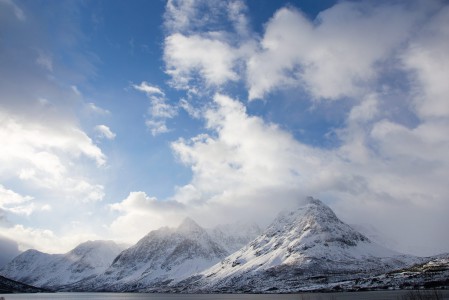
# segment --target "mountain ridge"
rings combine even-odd
[[[391,250],[379,246],[341,221],[330,208],[317,199],[310,198],[294,211],[280,213],[272,223],[265,231],[249,244],[209,269],[181,283],[176,287],[183,291],[202,292],[243,292],[247,291],[256,292],[263,292],[271,288],[281,292],[288,292],[292,290],[304,288],[306,284],[317,284],[309,277],[318,277],[322,280],[335,281],[344,277],[348,279],[361,275],[376,274],[407,266],[416,261],[414,257],[403,255]],[[330,278],[325,274],[333,274],[334,278]]]
[[[329,207],[319,200],[309,197],[306,201],[300,202],[294,210],[281,212],[263,232],[257,226],[238,224],[205,229],[190,218],[186,218],[175,228],[164,227],[150,232],[133,245],[116,254],[105,262],[95,260],[96,255],[89,254],[94,242],[86,242],[63,255],[47,254],[34,250],[29,250],[15,258],[10,266],[18,274],[17,278],[62,291],[146,292],[217,293],[285,293],[307,291],[355,290],[364,288],[377,289],[383,284],[401,288],[411,278],[421,278],[414,281],[417,288],[421,284],[445,285],[444,276],[449,275],[449,255],[444,255],[422,258],[402,254],[379,245],[339,219]],[[59,281],[49,278],[43,278],[33,271],[41,268],[52,271],[59,276]],[[71,264],[69,269],[65,264],[56,264],[62,257],[84,261],[81,265]],[[74,278],[64,274],[64,270],[80,270],[81,276]],[[86,265],[96,269],[95,261],[104,268],[91,273]],[[429,269],[436,274],[429,277]]]

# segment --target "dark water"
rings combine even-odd
[[[58,293],[48,294],[44,293],[40,294],[0,294],[5,300],[14,299],[43,299],[66,300],[84,299],[103,300],[142,300],[146,299],[151,300],[195,300],[193,299],[204,300],[208,299],[215,300],[306,300],[342,300],[346,299],[355,300],[388,299],[410,300],[414,299],[449,299],[449,290],[445,291],[437,291],[437,298],[433,291],[416,292],[406,291],[386,291],[364,292],[336,293],[313,293],[280,295],[272,294],[215,294],[196,295],[174,294],[149,294],[127,293]],[[416,296],[422,296],[418,298]],[[429,298],[424,296],[430,296]]]

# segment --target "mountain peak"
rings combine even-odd
[[[307,196],[305,200],[305,204],[310,204],[318,206],[326,206],[321,200],[314,198],[311,196]]]
[[[192,219],[190,217],[186,217],[181,223],[178,227],[178,231],[185,232],[201,232],[205,230]]]

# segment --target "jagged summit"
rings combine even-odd
[[[123,251],[115,259],[110,267],[102,274],[93,279],[89,279],[74,286],[75,290],[96,290],[121,291],[145,289],[161,282],[168,282],[178,279],[182,279],[204,270],[218,262],[229,254],[226,250],[213,240],[203,228],[190,218],[186,218],[177,228],[164,227],[150,232],[133,246]]]
[[[302,248],[311,248],[316,246],[323,245],[327,247],[332,244],[342,247],[356,246],[360,242],[370,243],[369,239],[356,231],[340,220],[331,209],[320,200],[308,197],[304,204],[293,211],[280,213],[273,223],[267,229],[265,233],[267,237],[277,236],[277,238],[282,240],[282,243],[288,243],[289,249],[298,251]],[[281,231],[285,235],[278,235]]]
[[[181,233],[195,233],[197,234],[205,232],[203,231],[205,230],[192,219],[190,217],[186,217],[180,224],[177,228],[177,231]]]
[[[249,288],[254,291],[258,291],[270,281],[274,281],[277,286],[287,286],[286,281],[291,283],[294,278],[294,285],[302,284],[299,280],[301,274],[306,274],[304,280],[309,276],[325,276],[329,273],[338,274],[364,274],[389,270],[406,264],[398,257],[399,253],[386,249],[372,242],[367,238],[340,220],[330,208],[319,200],[310,197],[294,210],[281,212],[278,216],[266,230],[249,244],[226,258],[225,260],[202,273],[203,279],[199,281],[200,291],[221,290],[227,291],[232,286],[234,291],[244,287]]]

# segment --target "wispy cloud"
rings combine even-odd
[[[40,66],[46,69],[47,71],[52,72],[53,72],[53,62],[51,57],[49,54],[45,53],[42,51],[38,51],[38,56],[36,60],[36,63]]]
[[[12,0],[0,0],[0,4],[8,6],[12,9],[17,19],[21,21],[26,21],[26,16],[22,9]]]
[[[132,85],[135,89],[146,93],[146,94],[150,96],[156,94],[156,95],[165,96],[165,95],[159,87],[155,86],[153,86],[144,81],[137,85]]]
[[[94,128],[100,138],[105,138],[111,140],[115,139],[116,135],[115,133],[111,131],[111,130],[108,126],[104,125],[98,125]]]
[[[110,114],[110,111],[106,109],[99,107],[94,103],[91,102],[86,104],[86,108],[88,112],[97,114],[101,115],[105,115]]]
[[[153,136],[168,132],[169,129],[166,124],[166,121],[176,116],[178,112],[177,111],[177,107],[172,105],[168,103],[164,93],[159,87],[151,85],[144,81],[139,85],[133,85],[133,88],[146,94],[150,101],[150,106],[148,111],[149,117],[145,122],[146,125],[150,130]]]

